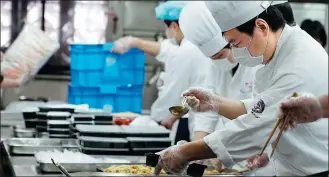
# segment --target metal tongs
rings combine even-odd
[[[68,172],[63,166],[58,163],[56,163],[53,159],[52,157],[51,159],[52,163],[60,170],[62,174],[63,174],[67,177],[71,177],[71,176]]]
[[[181,105],[175,106],[170,107],[169,109],[170,113],[176,116],[182,117],[183,116],[189,112],[189,110],[187,102],[187,98],[185,95],[182,100]]]

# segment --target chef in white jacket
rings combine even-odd
[[[178,21],[181,9],[185,6],[187,2],[181,1],[168,1],[161,4],[155,9],[157,19],[163,20],[166,31],[166,35],[168,39],[161,43],[153,42],[130,36],[122,38],[115,42],[114,48],[112,50],[115,52],[122,53],[127,51],[132,47],[138,48],[156,57],[157,60],[164,63],[165,71],[161,73],[157,83],[159,91],[158,97],[151,107],[151,117],[156,121],[168,128],[173,130],[172,131],[171,137],[175,145],[178,140],[184,140],[188,141],[192,138],[193,122],[193,115],[185,115],[183,119],[179,117],[171,115],[168,109],[172,106],[181,104],[180,95],[183,91],[193,86],[206,86],[206,82],[209,77],[212,64],[210,60],[203,55],[197,47],[183,37]],[[183,131],[176,136],[176,134],[178,127]]]
[[[225,38],[233,45],[232,52],[235,59],[241,64],[251,67],[261,66],[256,72],[253,91],[253,98],[241,101],[224,98],[214,94],[201,88],[192,88],[182,94],[189,97],[188,102],[195,112],[213,111],[233,120],[226,124],[224,129],[218,130],[201,140],[177,146],[173,146],[159,153],[161,157],[154,173],[158,174],[160,169],[176,173],[181,173],[190,161],[217,157],[227,168],[260,152],[277,120],[276,112],[280,103],[286,96],[295,92],[309,92],[315,95],[327,94],[328,84],[328,55],[320,44],[298,27],[291,27],[285,23],[281,13],[266,1],[205,1],[207,6],[216,21],[224,33]],[[289,130],[283,133],[277,148],[271,160],[275,168],[276,176],[305,176],[328,170],[328,119],[320,119],[319,121],[310,123],[297,125],[295,129]]]
[[[210,78],[211,85],[214,86],[213,90],[216,94],[226,98],[240,100],[252,98],[252,91],[253,83],[252,83],[256,68],[248,67],[243,65],[239,65],[230,54],[230,49],[229,45],[223,37],[222,32],[206,5],[203,1],[190,1],[183,9],[180,15],[179,21],[181,29],[184,35],[188,40],[196,45],[207,57],[211,57],[214,65],[213,68],[213,78]],[[205,113],[197,113],[195,117],[194,135],[194,139],[198,140],[215,131],[223,129],[230,119],[221,116],[216,113],[207,112]],[[248,175],[269,176],[275,176],[273,168],[269,164],[266,168],[258,169],[252,174]],[[240,163],[233,167],[235,169],[243,170],[246,163]]]

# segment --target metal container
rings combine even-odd
[[[79,147],[78,143],[76,139],[57,139],[37,138],[11,138],[6,140],[9,147],[10,154],[15,155],[32,155],[36,152],[40,151],[55,150],[55,149],[59,150],[68,149],[73,150],[77,150]]]
[[[105,148],[109,150],[114,149],[129,149],[128,141],[126,139],[122,138],[107,138],[93,137],[81,136],[77,139],[79,139],[79,143],[82,147],[91,148]]]
[[[13,129],[13,131],[14,137],[21,138],[32,138],[36,136],[36,129],[30,128],[26,129],[28,128],[19,128],[17,127]]]
[[[79,133],[79,136],[85,136],[102,137],[123,137],[123,132],[121,127],[120,126],[112,125],[77,125],[76,128]]]

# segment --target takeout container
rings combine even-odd
[[[112,125],[76,125],[76,128],[79,134],[79,136],[84,136],[101,137],[124,137],[124,135],[121,127],[120,126]]]
[[[156,127],[144,126],[146,127],[140,126],[121,126],[123,133],[125,137],[152,137],[157,138],[162,137],[164,138],[169,137],[170,133],[170,131],[161,126]]]
[[[129,149],[128,141],[124,138],[112,138],[94,137],[80,136],[78,139],[81,146],[81,147],[88,148],[101,148],[111,150],[117,151],[115,150],[125,149],[125,150]]]

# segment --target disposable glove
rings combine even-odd
[[[126,52],[133,47],[133,39],[135,39],[131,36],[129,36],[121,38],[114,42],[114,44],[111,50],[113,52],[117,53],[122,54]]]
[[[316,121],[322,117],[322,108],[320,103],[317,98],[313,95],[309,93],[299,93],[297,97],[289,97],[284,100],[279,107],[278,116],[280,120],[288,115],[287,120],[287,124],[284,124],[286,125],[279,127],[285,130],[286,130],[290,128],[295,128],[296,124],[303,123],[307,123]]]
[[[186,171],[189,161],[186,159],[185,159],[180,150],[180,147],[181,145],[186,143],[186,141],[179,141],[177,144],[177,145],[172,146],[156,154],[160,155],[160,157],[158,163],[155,168],[154,173],[155,176],[158,176],[160,173],[162,169],[168,173],[173,174],[179,175],[183,175]]]
[[[198,160],[193,163],[195,163],[208,166],[208,167],[212,167],[216,169],[219,172],[223,171],[222,170],[222,164],[219,159],[215,158],[212,159]]]
[[[260,168],[265,166],[267,165],[269,161],[269,157],[268,157],[267,153],[263,153],[260,157],[260,155],[256,155],[252,157],[250,157],[247,161],[247,167],[250,169]]]
[[[194,88],[191,88],[184,92],[183,92],[182,96],[187,96],[187,101],[188,105],[192,108],[193,111],[198,112],[207,112],[209,111],[218,112],[218,108],[220,97],[216,95],[215,94],[212,90],[201,88],[196,88],[198,87]]]

